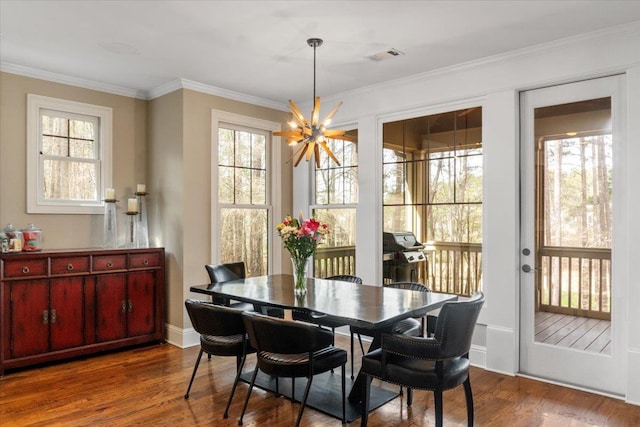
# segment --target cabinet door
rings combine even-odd
[[[126,337],[126,318],[127,312],[126,292],[127,276],[124,272],[123,274],[105,274],[96,276],[96,341],[102,342],[120,339]]]
[[[151,271],[129,272],[128,283],[128,336],[134,336],[145,335],[154,333],[155,329],[155,272]]]
[[[84,326],[85,322],[84,311],[84,278],[80,276],[75,277],[70,277],[51,279],[50,284],[50,339],[52,351],[80,346],[84,344]]]
[[[11,289],[9,321],[10,325],[10,348],[11,358],[15,358],[34,355],[47,352],[48,348],[49,326],[49,291],[48,280],[27,280],[12,282]]]

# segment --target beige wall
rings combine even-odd
[[[191,286],[209,281],[203,266],[211,260],[211,109],[219,110],[285,124],[290,115],[284,112],[189,90],[178,90],[150,101],[140,100],[2,72],[0,76],[0,228],[10,222],[21,228],[32,222],[44,229],[44,249],[61,249],[99,247],[102,243],[102,215],[50,215],[26,214],[26,97],[29,93],[113,108],[113,185],[119,200],[118,211],[122,213],[126,196],[134,191],[137,183],[147,184],[150,239],[151,245],[165,247],[167,258],[166,268],[167,286],[167,322],[171,331],[179,334],[190,325],[183,305]],[[290,212],[292,203],[291,167],[285,167],[281,188],[275,189],[281,196],[283,211]],[[282,152],[283,164],[290,152],[285,148]],[[124,239],[124,227],[120,227],[120,235]]]
[[[157,191],[162,195],[156,210],[163,215],[152,220],[162,236],[159,243],[166,248],[168,256],[168,323],[177,328],[190,327],[188,317],[183,307],[184,299],[190,297],[189,287],[195,284],[208,283],[208,277],[203,265],[212,262],[211,255],[211,176],[212,138],[211,117],[213,109],[285,124],[288,117],[288,113],[189,90],[179,90],[149,102],[149,181],[158,184]],[[290,210],[292,195],[291,172],[289,169],[283,180],[283,187],[274,190],[283,193],[282,202]],[[289,154],[284,149],[283,156]]]
[[[33,222],[43,229],[43,246],[48,249],[96,247],[102,245],[102,215],[26,214],[26,176],[31,172],[26,170],[26,112],[27,94],[34,94],[113,108],[113,185],[120,200],[125,200],[126,195],[135,191],[136,183],[145,183],[146,167],[145,145],[146,141],[146,101],[41,80],[8,73],[0,72],[0,228],[10,222],[20,229]],[[119,230],[124,240],[124,226]],[[121,201],[118,211],[123,213]]]

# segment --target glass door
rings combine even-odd
[[[618,137],[618,90],[622,77],[612,77],[530,91],[521,94],[523,183],[522,206],[521,347],[520,367],[525,373],[566,383],[616,393],[623,393],[625,366],[616,345],[624,325],[616,314],[613,298],[619,283],[614,281],[614,272],[612,268],[616,179],[617,145],[622,143]]]

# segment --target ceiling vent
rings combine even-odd
[[[399,56],[404,55],[404,53],[394,48],[392,48],[385,51],[369,56],[370,59],[377,62],[389,59],[395,57]]]

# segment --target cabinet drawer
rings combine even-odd
[[[80,256],[76,257],[52,258],[51,263],[51,274],[54,275],[64,274],[85,273],[90,271],[90,260],[88,256]]]
[[[40,276],[47,275],[48,271],[48,258],[43,258],[39,259],[19,260],[5,260],[4,265],[4,278],[10,278]]]
[[[121,270],[126,269],[127,265],[126,260],[126,254],[120,254],[116,255],[109,255],[93,256],[93,263],[92,267],[93,271],[102,271]]]
[[[130,268],[141,268],[158,267],[160,264],[160,253],[156,252],[151,252],[149,253],[136,253],[130,255]]]

